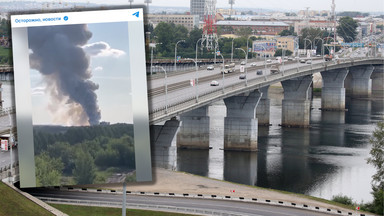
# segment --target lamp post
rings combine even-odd
[[[234,42],[235,38],[232,39],[232,44],[231,57],[231,62],[233,62],[233,54]]]
[[[298,43],[295,39],[294,42],[295,43],[297,44],[297,49],[298,47],[297,51],[298,50],[296,54],[297,56],[296,55],[297,59],[297,71],[299,71],[299,58],[300,60],[299,53],[299,41]]]
[[[157,47],[156,46],[157,44],[161,44],[163,43],[153,43],[155,44],[150,44],[151,48],[151,62],[150,73],[152,76],[153,72],[153,49]]]
[[[247,64],[247,58],[246,58],[245,73],[245,86],[247,86],[247,66],[246,68]],[[240,48],[236,48],[236,50],[240,50],[244,52],[245,56],[247,55],[247,54],[244,49]]]
[[[165,103],[166,101],[165,109],[165,113],[168,113],[168,107],[167,92],[167,73],[165,69],[161,66],[157,66],[158,65],[154,66],[154,67],[162,69],[165,75],[165,80],[164,78],[165,82],[164,84],[165,88]]]
[[[266,73],[267,69],[266,62],[266,48],[264,46],[258,45],[256,43],[256,47],[260,47],[263,48],[264,52],[265,50],[264,57],[264,64],[265,68],[264,73],[264,80],[267,80]],[[256,77],[257,75],[257,69],[256,71]]]
[[[246,57],[246,62],[248,58],[248,52],[249,54],[248,49],[249,51],[248,45],[249,47],[248,43],[251,36],[252,37],[255,35],[250,35],[249,37],[248,35],[247,42],[247,46],[246,50],[247,48]]]
[[[203,40],[202,39],[201,37],[196,43],[196,52],[195,59],[197,63],[197,52],[198,48],[197,50],[199,41]],[[196,66],[197,68],[197,65]]]
[[[321,56],[324,57],[324,40],[323,39],[319,37],[315,37],[314,40],[315,42],[316,39],[320,39],[322,42]]]
[[[306,41],[307,40],[310,42],[311,46],[311,50],[310,54],[311,62],[312,64],[312,54],[311,53],[313,48],[312,45],[312,41],[307,38],[303,39]]]
[[[190,58],[186,58],[186,60],[190,60],[194,61],[195,64],[195,70],[196,68],[195,73],[195,77],[196,83],[195,81],[196,90],[195,88],[196,94],[196,104],[198,101],[198,95],[199,97],[198,90],[198,72],[197,61],[195,61],[196,60]]]
[[[224,95],[224,73],[225,65],[224,60],[225,62],[223,55],[221,54],[219,55],[222,57],[223,63],[222,78],[222,91]]]
[[[177,70],[177,67],[176,69],[177,66],[176,67],[177,62],[177,47],[178,43],[183,42],[185,42],[185,40],[182,40],[178,41],[175,45],[175,57],[174,72],[178,71]]]

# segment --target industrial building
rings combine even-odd
[[[234,31],[241,28],[251,28],[254,34],[257,35],[276,35],[280,33],[281,31],[289,29],[289,25],[283,22],[257,21],[217,21],[216,26],[224,27],[223,28],[223,34],[230,34],[234,32],[225,32],[230,30],[227,29],[231,29]]]
[[[176,25],[181,25],[185,27],[190,31],[195,27],[199,28],[199,16],[197,15],[189,15],[187,14],[177,15],[157,14],[147,14],[146,17],[149,23],[153,25],[154,29],[160,22],[173,23]]]

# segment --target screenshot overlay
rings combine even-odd
[[[143,9],[120,9],[115,10],[18,15],[11,16],[14,71],[17,132],[19,143],[20,185],[26,187],[85,184],[119,183],[133,181],[152,181],[149,133],[147,86],[146,82],[143,19]]]

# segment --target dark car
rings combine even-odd
[[[245,74],[241,74],[239,77],[239,79],[245,79],[246,77],[246,75]]]
[[[257,75],[262,75],[263,73],[263,71],[261,70],[257,70]]]

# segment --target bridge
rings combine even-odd
[[[345,111],[345,99],[346,95],[356,98],[367,98],[373,96],[383,98],[384,92],[384,72],[383,67],[384,61],[382,57],[365,57],[361,58],[348,58],[331,61],[325,61],[320,58],[312,60],[312,64],[305,64],[294,61],[287,61],[284,65],[280,65],[280,73],[270,74],[270,68],[273,63],[265,66],[263,62],[259,63],[254,66],[246,66],[247,72],[247,79],[239,79],[239,65],[234,73],[221,75],[219,69],[212,71],[202,70],[179,74],[165,78],[154,78],[148,81],[149,107],[150,124],[152,125],[151,134],[152,145],[167,147],[175,139],[178,148],[209,149],[209,118],[207,114],[209,105],[216,101],[223,100],[227,108],[227,114],[224,125],[224,150],[231,150],[252,151],[257,150],[257,137],[258,125],[269,125],[269,108],[268,89],[270,85],[281,82],[284,90],[284,97],[282,105],[282,126],[293,127],[309,127],[309,122],[312,79],[312,74],[320,72],[323,80],[322,97],[322,110],[335,111]],[[219,86],[209,86],[212,79],[219,81]],[[256,74],[257,70],[262,70],[262,75]],[[199,84],[195,86],[190,85],[191,81]],[[165,121],[163,126],[155,125]]]

